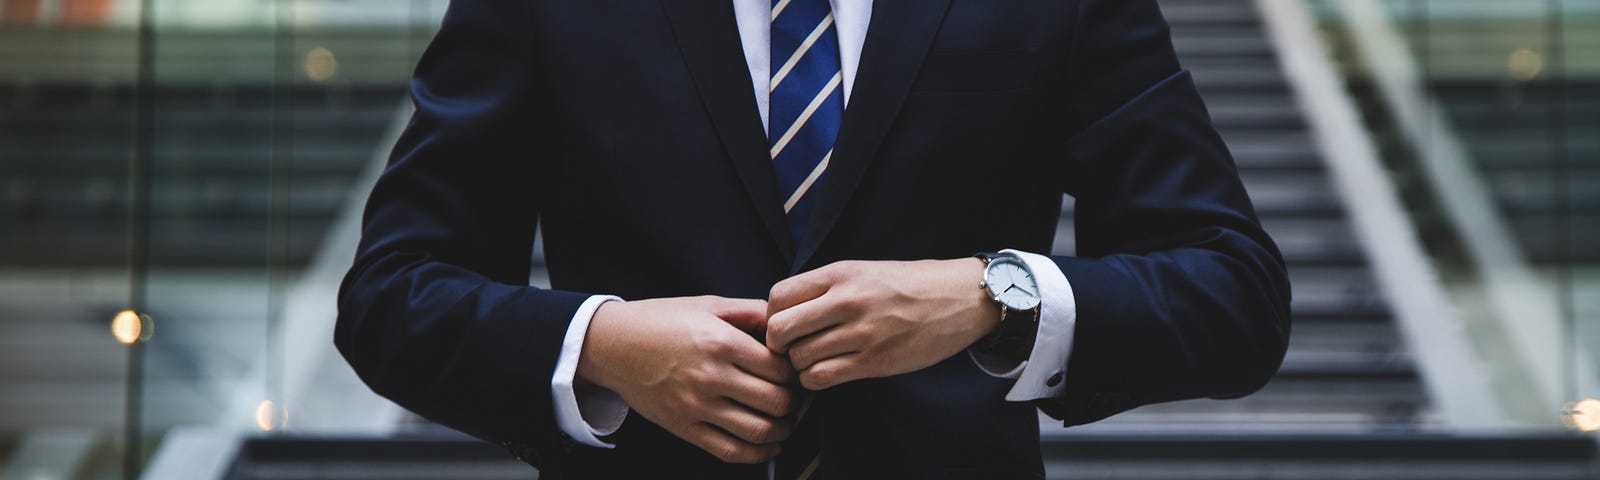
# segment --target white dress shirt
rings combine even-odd
[[[977,355],[970,356],[975,364],[989,375],[1018,380],[1005,397],[1010,401],[1026,401],[1058,395],[1066,387],[1058,380],[1053,387],[1048,380],[1052,376],[1063,375],[1071,349],[1076,320],[1076,305],[1070,284],[1058,266],[1046,256],[1006,249],[1022,257],[1038,281],[1042,298],[1039,330],[1029,359],[1017,365],[1000,365]],[[575,314],[566,333],[551,383],[557,423],[564,433],[583,444],[605,448],[614,446],[598,438],[614,433],[622,424],[630,408],[614,392],[591,385],[574,388],[574,377],[588,325],[599,306],[606,301],[622,301],[615,296],[597,295],[588,299]],[[769,110],[771,0],[732,0],[739,32],[751,78],[753,91],[765,130]],[[844,101],[848,105],[872,10],[872,0],[831,0],[840,50]]]

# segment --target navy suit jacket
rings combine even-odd
[[[763,465],[725,465],[635,414],[626,420],[609,450],[585,447],[563,437],[554,420],[550,380],[571,316],[589,294],[614,294],[629,299],[706,294],[762,299],[780,279],[839,260],[958,258],[1005,248],[1050,252],[1064,193],[1076,197],[1077,256],[1054,256],[1077,296],[1077,326],[1064,395],[1031,403],[1003,401],[1014,381],[990,377],[961,354],[917,373],[853,382],[821,392],[812,410],[822,424],[822,478],[1041,478],[1037,408],[1070,425],[1088,423],[1143,404],[1192,398],[1240,396],[1262,387],[1280,364],[1288,337],[1289,287],[1281,256],[1263,229],[1188,73],[1180,68],[1155,0],[876,0],[853,92],[805,240],[790,239],[730,0],[455,0],[415,73],[412,90],[417,110],[368,201],[359,252],[341,288],[336,344],[370,388],[428,419],[505,446],[541,470],[543,478],[765,478]],[[536,223],[542,226],[551,290],[527,285]]]

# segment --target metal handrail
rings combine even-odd
[[[1349,214],[1358,240],[1362,243],[1377,280],[1395,312],[1398,325],[1423,370],[1422,382],[1448,425],[1456,429],[1499,430],[1509,426],[1505,407],[1494,391],[1470,337],[1420,239],[1415,226],[1383,166],[1377,145],[1362,120],[1355,100],[1343,84],[1342,77],[1320,36],[1312,15],[1304,0],[1256,0],[1283,68],[1315,138],[1318,150],[1327,163],[1331,178]]]

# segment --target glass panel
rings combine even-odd
[[[370,185],[364,179],[389,149],[391,126],[407,111],[405,89],[411,68],[439,20],[445,1],[359,1],[161,0],[156,2],[156,88],[149,289],[150,311],[162,328],[146,346],[142,425],[147,454],[169,431],[182,426],[208,426],[264,434],[338,428],[343,424],[316,409],[338,401],[338,393],[315,390],[319,369],[349,370],[331,349],[332,301],[339,277],[319,273],[315,265],[335,265],[338,275],[348,266],[354,239],[335,237],[340,216],[355,214]]]
[[[140,177],[132,166],[135,143],[138,51],[132,19],[106,1],[48,2],[33,0],[0,0],[0,467],[57,478],[100,478],[119,475],[123,464],[123,434],[128,411],[130,359],[138,355],[118,340],[111,327],[119,311],[138,307],[136,267],[133,191]],[[131,342],[141,335],[137,315],[124,316],[116,332]]]
[[[221,424],[242,396],[261,397],[262,376],[276,277],[285,262],[279,258],[283,238],[273,228],[283,217],[275,201],[278,187],[273,176],[288,162],[279,149],[283,120],[293,115],[278,83],[290,73],[277,62],[290,32],[277,29],[274,2],[218,2],[156,1],[153,6],[154,103],[151,158],[150,271],[146,279],[150,313],[161,330],[146,344],[140,425],[146,460],[169,429],[179,426]]]
[[[1350,34],[1364,19],[1348,15],[1349,4],[1333,0],[1311,2],[1376,136],[1428,247],[1463,316],[1485,319],[1470,326],[1488,371],[1518,372],[1525,378],[1509,378],[1547,398],[1530,415],[1511,419],[1508,427],[1546,429],[1572,427],[1573,408],[1558,416],[1560,404],[1600,396],[1600,325],[1595,321],[1600,256],[1587,246],[1600,243],[1600,139],[1600,65],[1591,53],[1600,43],[1600,3],[1580,0],[1380,0],[1388,21],[1397,27],[1418,74],[1422,95],[1387,103],[1381,95],[1383,78],[1394,78],[1393,72],[1372,71]],[[1459,205],[1448,205],[1451,193],[1470,193],[1491,199],[1488,212],[1461,213]],[[1411,107],[1423,113],[1418,135],[1408,135],[1400,111]],[[1459,164],[1478,183],[1436,173]],[[1594,416],[1600,428],[1599,402],[1582,411]]]
[[[1600,244],[1600,57],[1594,54],[1600,50],[1600,3],[1584,0],[1561,0],[1552,26],[1559,31],[1551,37],[1561,45],[1560,55],[1555,59],[1560,76],[1558,83],[1560,101],[1554,116],[1559,125],[1556,141],[1565,148],[1557,152],[1556,175],[1563,180],[1555,185],[1560,201],[1556,209],[1563,221],[1556,229],[1560,254],[1571,260],[1555,274],[1564,308],[1572,320],[1574,351],[1572,365],[1575,387],[1571,400],[1600,399],[1600,251],[1594,247]],[[1585,428],[1600,428],[1600,402],[1587,402],[1578,417]]]

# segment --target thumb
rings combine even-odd
[[[748,333],[756,334],[765,332],[767,321],[767,302],[759,299],[724,299],[715,304],[711,313],[731,325]]]

